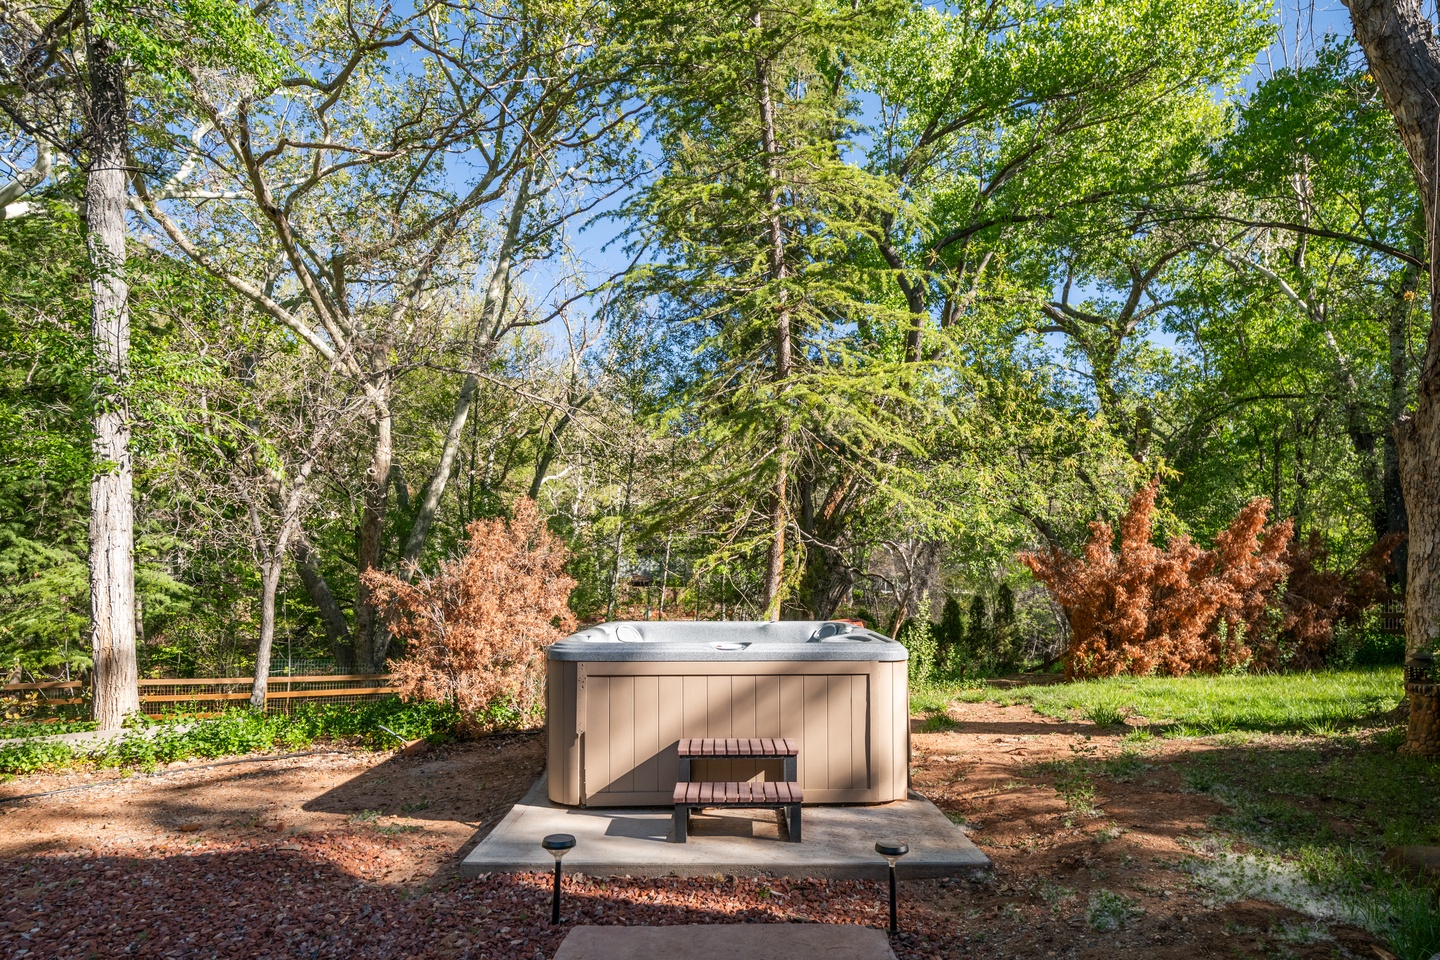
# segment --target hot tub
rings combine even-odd
[[[547,648],[547,704],[549,798],[556,803],[588,806],[669,805],[678,775],[677,741],[683,737],[788,737],[799,741],[798,777],[808,803],[881,803],[905,798],[908,785],[908,711],[907,652],[902,645],[878,633],[839,622],[785,621],[777,622],[612,622],[588,628]],[[699,780],[781,779],[781,761],[695,760],[692,778]]]

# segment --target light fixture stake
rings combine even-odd
[[[564,855],[575,847],[576,841],[574,835],[564,834],[553,834],[545,837],[542,841],[542,847],[551,854],[555,862],[553,888],[551,924],[557,926],[560,922],[561,879],[562,867],[561,862]]]
[[[889,926],[888,931],[890,935],[898,934],[896,865],[899,859],[909,852],[908,844],[903,841],[878,841],[875,846],[876,852],[886,859],[888,864],[889,882]]]

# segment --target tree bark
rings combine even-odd
[[[1432,644],[1440,635],[1440,357],[1440,290],[1437,286],[1437,218],[1440,214],[1440,61],[1440,45],[1419,0],[1347,0],[1354,31],[1386,105],[1395,120],[1410,159],[1423,202],[1430,277],[1430,319],[1413,408],[1401,414],[1393,426],[1400,478],[1409,522],[1406,597],[1406,645],[1409,652]]]
[[[804,548],[804,558],[798,593],[802,604],[815,619],[830,619],[854,588],[859,573],[847,560],[844,549],[848,540],[850,515],[857,493],[855,475],[847,471],[831,485],[822,503],[814,504],[814,482],[808,479],[799,484],[801,509],[800,526]]]
[[[355,668],[355,657],[349,624],[344,613],[320,568],[318,559],[310,542],[303,532],[298,532],[291,545],[291,551],[296,561],[298,573],[309,597],[319,610],[332,654],[341,673],[352,673]]]
[[[788,277],[785,255],[785,232],[780,212],[778,146],[774,106],[770,90],[770,64],[764,58],[756,58],[755,77],[759,99],[762,143],[765,161],[764,201],[767,210],[768,264],[771,282],[778,283],[774,338],[775,358],[773,378],[777,397],[783,407],[785,386],[792,372],[791,313],[785,281]],[[777,417],[775,467],[768,517],[770,536],[762,601],[764,609],[761,619],[778,620],[781,615],[786,534],[789,519],[788,494],[790,460],[788,419],[782,414]],[[762,27],[758,10],[751,20],[757,31]]]
[[[94,671],[92,683],[93,715],[102,730],[119,729],[125,716],[139,711],[135,615],[133,467],[130,445],[130,413],[127,401],[129,333],[128,283],[126,279],[125,166],[128,107],[124,67],[113,44],[86,31],[89,84],[87,138],[89,165],[86,189],[86,242],[91,271],[91,337],[95,363],[92,447],[95,463],[90,492],[89,563]]]
[[[261,563],[262,577],[261,621],[256,663],[252,684],[251,705],[257,709],[263,709],[266,702],[270,661],[275,629],[275,610],[278,587],[283,567],[283,553],[278,553]]]
[[[354,629],[352,637],[357,669],[370,674],[383,672],[389,637],[374,601],[372,587],[367,583],[366,572],[382,568],[385,525],[390,475],[393,463],[393,426],[387,380],[376,386],[373,400],[371,460],[366,473],[361,521],[357,539],[357,585]]]
[[[537,460],[528,490],[528,499],[537,500],[547,476],[549,468],[558,454],[560,439],[574,420],[574,414],[586,405],[594,394],[588,393],[571,402],[565,412],[548,432],[545,443]]]

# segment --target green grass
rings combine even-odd
[[[1208,736],[1236,731],[1305,733],[1322,737],[1376,723],[1399,702],[1402,687],[1401,670],[1395,666],[1370,669],[1248,676],[1120,677],[1070,683],[1001,688],[971,682],[959,687],[929,686],[912,692],[912,706],[927,711],[942,710],[947,703],[988,701],[1008,705],[1027,704],[1041,714],[1064,719],[1087,718],[1101,726],[1112,725],[1127,715],[1142,717],[1167,735]]]
[[[1212,825],[1258,850],[1273,871],[1294,871],[1305,883],[1347,905],[1356,920],[1385,939],[1401,960],[1427,960],[1440,950],[1440,915],[1433,907],[1432,894],[1399,880],[1383,862],[1384,851],[1391,846],[1440,843],[1440,812],[1433,799],[1440,794],[1440,765],[1396,754],[1397,731],[1382,735],[1343,734],[1324,741],[1286,737],[1190,754],[1175,762],[1188,789],[1213,796],[1227,808]]]
[[[137,718],[124,736],[98,743],[65,743],[42,739],[30,739],[0,747],[0,775],[14,775],[77,766],[149,769],[166,762],[280,750],[303,750],[316,741],[347,740],[375,748],[394,747],[402,740],[448,737],[458,718],[452,707],[432,704],[404,704],[395,697],[362,704],[334,704],[302,707],[293,714],[266,714],[243,707],[204,719],[177,713],[160,719]]]
[[[1245,869],[1280,880],[1266,896],[1303,910],[1302,899],[1340,905],[1341,919],[1359,923],[1386,940],[1400,960],[1429,960],[1440,948],[1440,916],[1429,893],[1394,876],[1384,863],[1384,852],[1395,845],[1440,845],[1440,764],[1398,755],[1405,731],[1384,716],[1398,703],[1402,689],[1401,670],[1384,668],[1283,675],[1165,678],[1124,678],[1030,687],[930,689],[925,698],[939,704],[985,699],[1005,704],[1027,704],[1044,715],[1101,724],[1128,710],[1148,721],[1149,727],[1135,727],[1121,740],[1124,749],[1101,760],[1090,746],[1072,747],[1073,757],[1034,765],[1029,774],[1049,776],[1073,813],[1093,806],[1095,783],[1132,780],[1163,765],[1177,773],[1186,789],[1212,796],[1225,810],[1209,824],[1221,850],[1245,849]],[[1206,737],[1206,750],[1169,753],[1152,750],[1155,734]],[[1123,904],[1093,901],[1088,912],[1092,928],[1123,922]],[[1232,853],[1204,867],[1218,878],[1237,861]]]

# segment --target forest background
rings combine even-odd
[[[0,661],[11,679],[72,675],[92,668],[93,488],[133,470],[134,624],[141,675],[245,676],[258,659],[375,672],[397,651],[367,571],[423,576],[460,548],[468,525],[531,499],[572,552],[570,609],[582,620],[627,617],[859,617],[888,632],[930,621],[949,665],[981,672],[1054,661],[1070,640],[1071,620],[1016,555],[1081,550],[1094,518],[1117,519],[1135,491],[1158,479],[1154,535],[1208,543],[1258,496],[1292,525],[1312,567],[1348,571],[1408,519],[1393,425],[1413,403],[1431,312],[1425,216],[1405,148],[1342,10],[1274,7],[1251,0],[1074,0],[1053,4],[579,2],[353,4],[276,0],[239,15],[225,3],[106,3],[8,3],[0,21],[0,161],[0,525]],[[121,106],[112,141],[124,256],[106,264],[95,252],[104,73]],[[1371,617],[1327,635],[1321,659],[1393,658]],[[96,292],[124,279],[127,344],[108,351],[96,329]],[[1400,545],[1389,585],[1404,592],[1407,550]]]

